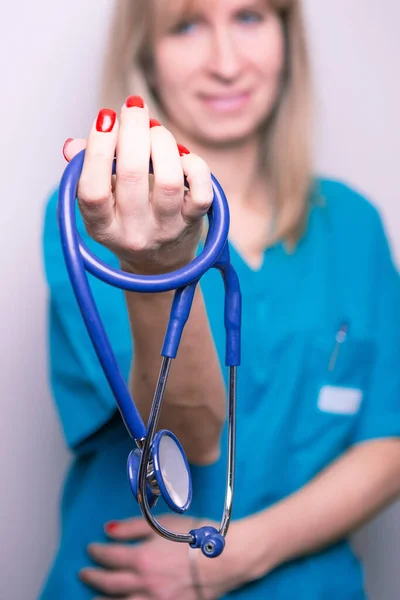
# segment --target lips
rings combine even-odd
[[[244,107],[247,103],[250,97],[250,92],[244,92],[242,93],[226,95],[202,95],[201,98],[202,101],[207,107],[220,112],[229,112],[238,110]]]

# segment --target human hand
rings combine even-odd
[[[67,139],[63,149],[65,159],[70,160],[82,149],[86,149],[82,172],[79,180],[77,194],[79,207],[88,234],[116,254],[125,270],[148,274],[164,273],[182,267],[194,258],[202,227],[202,218],[211,206],[213,194],[210,170],[203,160],[178,144],[170,131],[149,117],[148,109],[140,97],[130,96],[121,109],[119,122],[115,111],[103,109],[92,126],[88,139]],[[116,176],[112,176],[112,165],[115,154],[117,159]],[[149,176],[149,162],[151,156],[155,177]],[[190,186],[190,192],[184,185],[184,174]]]
[[[203,556],[199,550],[189,549],[187,544],[170,542],[162,538],[152,530],[144,519],[140,517],[117,522],[112,528],[106,526],[106,533],[117,543],[93,544],[88,545],[88,554],[103,568],[86,568],[80,571],[79,576],[86,583],[108,597],[121,598],[128,600],[177,600],[196,600],[198,597],[193,586],[188,552],[195,552],[194,558],[202,587],[202,597],[206,600],[216,600],[245,581],[245,562],[240,550],[240,534],[235,522],[231,524],[225,550],[218,558],[210,559]],[[194,528],[210,523],[200,523],[189,517],[171,515],[159,518],[160,524],[174,531],[187,532]],[[130,546],[121,542],[142,539],[140,544]],[[96,600],[106,600],[99,596]]]

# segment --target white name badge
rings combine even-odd
[[[326,385],[326,386],[321,387],[318,399],[318,407],[321,411],[338,414],[349,415],[356,414],[359,410],[363,394],[360,389]]]

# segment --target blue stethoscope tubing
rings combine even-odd
[[[81,150],[67,165],[60,182],[57,215],[63,254],[70,280],[81,312],[96,353],[115,398],[120,413],[129,435],[135,440],[137,448],[129,455],[127,467],[131,488],[148,523],[158,533],[170,541],[187,542],[194,548],[201,548],[204,555],[211,557],[218,556],[223,550],[232,510],[234,475],[236,395],[236,368],[240,363],[241,321],[241,294],[238,278],[230,260],[228,241],[229,225],[229,209],[225,194],[217,179],[212,174],[213,201],[208,213],[209,227],[203,250],[193,261],[181,269],[166,274],[144,276],[120,271],[109,266],[94,255],[86,246],[77,231],[75,211],[78,185],[84,161],[85,150]],[[227,477],[224,512],[219,530],[212,527],[203,527],[191,530],[188,534],[174,533],[163,527],[152,514],[151,507],[161,494],[175,512],[183,513],[189,506],[192,492],[190,478],[187,502],[179,506],[165,484],[158,454],[159,447],[162,436],[170,437],[189,474],[189,466],[180,443],[172,433],[167,431],[156,432],[157,425],[172,358],[176,357],[183,329],[189,316],[196,287],[201,277],[211,268],[217,268],[222,275],[225,291],[224,321],[226,332],[226,348],[225,361],[229,369],[228,400],[228,442]],[[117,362],[98,312],[88,280],[86,271],[103,281],[117,288],[143,293],[155,293],[175,290],[167,329],[161,354],[163,358],[148,424],[146,428],[133,400]],[[116,173],[116,159],[114,159],[112,173]],[[153,167],[150,159],[149,172],[153,174]]]

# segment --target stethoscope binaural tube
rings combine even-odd
[[[142,276],[113,269],[90,252],[77,232],[75,216],[77,190],[85,153],[84,149],[75,156],[67,166],[60,182],[57,212],[62,248],[67,269],[77,301],[97,355],[116,400],[122,418],[129,435],[135,440],[137,448],[129,454],[127,469],[131,488],[148,523],[158,533],[170,541],[186,542],[195,548],[200,548],[207,557],[217,556],[222,552],[231,516],[234,478],[236,377],[236,368],[240,362],[241,296],[238,278],[230,262],[228,242],[229,210],[225,195],[217,179],[212,174],[213,202],[208,214],[209,228],[203,251],[188,265],[174,272],[155,276]],[[176,357],[183,329],[189,315],[197,283],[203,274],[211,268],[219,269],[225,289],[226,364],[230,368],[228,399],[228,456],[225,507],[219,531],[212,527],[204,527],[182,534],[172,532],[163,527],[153,516],[151,508],[161,494],[172,510],[182,514],[189,507],[192,493],[189,467],[182,447],[173,433],[164,430],[155,433],[172,359]],[[103,281],[121,289],[144,293],[153,293],[176,290],[171,309],[170,318],[161,354],[163,358],[147,430],[134,403],[116,360],[99,315],[88,281],[86,270]],[[114,159],[112,173],[116,173],[116,160]],[[151,160],[149,172],[153,173]]]

